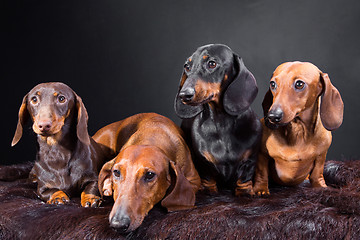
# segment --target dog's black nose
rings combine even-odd
[[[181,90],[179,94],[180,99],[184,102],[190,102],[193,98],[195,94],[195,90],[192,88],[186,88],[188,89]]]
[[[110,221],[110,226],[120,232],[124,232],[123,233],[127,231],[130,225],[131,221],[131,219],[127,216],[119,216],[115,215]]]
[[[279,107],[272,109],[269,111],[267,116],[270,121],[274,123],[278,123],[282,120],[283,116],[283,112],[281,108]]]

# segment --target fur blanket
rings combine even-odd
[[[251,198],[247,197],[235,198],[231,193],[226,191],[213,195],[202,193],[197,194],[196,208],[189,210],[167,213],[160,205],[151,210],[140,227],[125,237],[109,227],[108,216],[112,206],[112,200],[108,198],[101,207],[96,209],[80,207],[79,199],[73,199],[71,203],[63,206],[48,205],[39,200],[35,193],[36,185],[25,179],[14,179],[24,177],[32,166],[28,165],[18,165],[18,167],[0,167],[0,178],[12,181],[0,181],[0,239],[120,239],[124,238],[133,239],[358,239],[360,235],[360,160],[340,162],[336,161],[327,161],[325,166],[324,175],[329,188],[325,189],[312,189],[307,181],[297,187],[278,187],[273,185],[270,189],[271,193],[270,197],[259,197]]]

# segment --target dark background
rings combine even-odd
[[[336,1],[332,0],[314,1],[261,1],[257,0],[241,1],[148,1],[91,0],[83,1],[30,1],[4,1],[0,3],[2,23],[1,34],[1,119],[2,158],[0,164],[6,164],[35,159],[35,139],[29,124],[20,143],[11,149],[10,145],[16,126],[18,112],[23,96],[38,83],[50,81],[62,81],[69,85],[82,97],[89,114],[89,132],[93,135],[102,126],[140,112],[155,112],[165,115],[179,124],[179,120],[173,111],[173,103],[185,59],[199,46],[210,43],[223,43],[228,45],[244,59],[245,64],[258,80],[259,93],[252,107],[262,117],[261,103],[268,86],[269,78],[276,67],[283,62],[298,60],[312,62],[329,75],[332,82],[339,90],[345,103],[344,123],[333,135],[333,140],[327,159],[353,159],[359,157],[360,90],[359,86],[360,50],[360,1]]]

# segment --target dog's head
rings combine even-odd
[[[36,86],[28,93],[24,97],[19,112],[19,117],[16,131],[12,143],[12,147],[19,141],[22,135],[24,126],[30,117],[33,123],[32,128],[35,133],[42,137],[48,137],[50,136],[56,139],[60,136],[63,129],[65,128],[69,128],[73,117],[75,117],[77,122],[77,137],[83,142],[90,145],[90,138],[88,134],[87,125],[88,115],[82,100],[71,88],[64,84],[59,82],[53,82],[49,83],[42,83]]]
[[[175,101],[175,111],[180,118],[191,118],[200,113],[203,109],[203,104],[214,102],[223,107],[226,112],[231,115],[239,115],[248,108],[255,98],[258,91],[255,79],[251,72],[245,66],[242,60],[227,46],[219,44],[212,44],[200,47],[186,60],[180,83],[178,92]]]
[[[319,97],[321,97],[320,111],[320,115],[323,126],[329,130],[333,130],[337,128],[341,125],[343,118],[343,103],[339,92],[331,83],[327,73],[323,73],[313,64],[306,62],[288,62],[282,64],[276,68],[270,81],[270,87],[264,98],[262,105],[267,126],[274,128],[278,126],[285,125],[298,116],[303,115],[313,107]],[[309,116],[313,114],[308,113]]]
[[[109,196],[113,195],[114,205],[110,214],[109,219],[110,225],[114,228],[122,232],[129,232],[134,230],[139,227],[145,217],[155,204],[159,202],[170,211],[192,208],[195,202],[195,193],[191,184],[185,177],[179,166],[165,155],[163,151],[156,147],[152,146],[133,145],[127,147],[120,152],[117,157],[105,164],[99,174],[99,190],[102,195]]]

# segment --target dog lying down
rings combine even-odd
[[[99,192],[106,196],[113,196],[115,202],[109,217],[110,225],[122,232],[132,231],[140,226],[144,218],[154,205],[159,202],[170,211],[194,208],[195,200],[195,194],[200,186],[200,178],[193,164],[190,152],[182,136],[181,130],[169,118],[153,113],[142,113],[127,118],[121,121],[105,126],[92,137],[103,149],[106,154],[112,157],[118,153],[113,159],[105,164],[99,174]]]
[[[82,100],[70,87],[63,83],[59,82],[48,82],[39,84],[29,91],[24,97],[19,110],[19,117],[17,126],[12,143],[12,146],[16,145],[22,137],[23,129],[27,121],[32,121],[32,129],[36,133],[38,149],[35,163],[32,169],[30,176],[33,180],[37,182],[37,193],[42,200],[50,204],[64,204],[70,201],[71,196],[81,196],[81,205],[84,207],[98,207],[100,204],[100,195],[98,191],[97,182],[99,171],[105,162],[101,149],[89,135],[87,127],[88,115]]]
[[[80,197],[72,197],[70,203],[61,206],[44,204],[35,194],[36,185],[26,180],[16,180],[12,182],[0,181],[0,239],[143,239],[232,239],[236,238],[251,239],[357,239],[360,234],[360,160],[343,162],[329,161],[325,163],[324,176],[328,188],[311,188],[310,183],[306,182],[296,187],[282,187],[270,186],[271,195],[263,198],[235,197],[229,192],[222,192],[211,195],[199,191],[196,196],[196,207],[186,210],[167,213],[161,205],[157,204],[144,219],[140,227],[130,233],[120,233],[110,227],[108,217],[113,205],[112,200],[106,201],[98,208],[83,208],[79,206]],[[9,173],[20,166],[12,166],[0,167],[0,175],[2,180]]]

